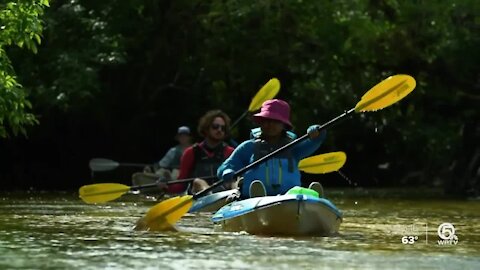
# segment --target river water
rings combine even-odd
[[[393,191],[382,192],[382,197],[368,193],[359,196],[348,190],[332,190],[328,197],[345,215],[338,235],[329,237],[307,237],[303,238],[254,236],[243,233],[225,233],[209,221],[210,214],[187,214],[177,223],[179,232],[140,232],[132,230],[133,223],[155,203],[137,195],[126,195],[118,200],[102,205],[87,205],[73,193],[44,193],[40,192],[0,193],[0,269],[209,269],[322,269],[480,269],[480,200],[453,200],[433,198],[404,198]],[[456,244],[439,244],[438,227],[443,223],[452,223],[458,238]]]

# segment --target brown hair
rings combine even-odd
[[[203,137],[205,137],[205,135],[210,127],[210,126],[216,117],[221,117],[225,122],[226,127],[225,128],[225,136],[229,136],[230,125],[230,121],[231,121],[228,115],[222,111],[220,110],[211,110],[207,112],[200,118],[197,130],[199,135]]]

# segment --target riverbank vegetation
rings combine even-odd
[[[380,81],[393,74],[409,74],[417,79],[417,89],[402,102],[377,114],[357,116],[329,129],[328,139],[320,151],[346,151],[348,158],[344,171],[362,186],[419,186],[442,187],[450,194],[465,196],[479,192],[480,130],[478,107],[480,99],[479,46],[479,1],[372,1],[366,0],[346,1],[200,1],[194,0],[156,1],[144,0],[112,1],[73,0],[69,1],[7,1],[0,4],[0,88],[0,143],[2,167],[1,177],[9,188],[76,188],[90,180],[88,160],[96,156],[136,162],[152,162],[160,158],[173,142],[176,127],[185,124],[195,128],[199,116],[212,107],[223,109],[234,119],[246,109],[254,93],[270,78],[277,77],[282,85],[278,98],[288,100],[292,108],[292,122],[296,124],[295,131],[301,135],[311,123],[322,123],[354,106],[364,92]],[[232,136],[239,141],[246,139],[252,124],[244,119]],[[128,183],[128,174],[121,176]]]

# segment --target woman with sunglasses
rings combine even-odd
[[[198,177],[193,181],[190,192],[194,194],[207,188],[215,181],[214,177],[218,168],[223,161],[230,156],[234,149],[225,143],[225,139],[227,138],[230,124],[230,119],[227,114],[220,110],[211,110],[206,113],[200,118],[197,130],[200,136],[204,138],[202,142],[197,143],[185,149],[181,158],[178,179],[182,179]],[[168,193],[179,193],[185,191],[187,185],[183,184],[173,184],[168,187]],[[226,190],[231,189],[235,183],[228,183],[214,191]]]
[[[217,176],[227,182],[231,181],[235,171],[240,169],[294,140],[297,136],[289,130],[293,128],[290,119],[290,108],[287,102],[277,99],[265,101],[262,105],[261,111],[253,116],[254,120],[259,124],[260,128],[252,130],[251,139],[240,144],[235,150],[229,158],[224,161],[217,171]],[[240,194],[242,198],[255,197],[260,196],[284,194],[291,188],[295,186],[301,186],[300,173],[298,167],[299,160],[310,155],[317,150],[326,137],[326,132],[318,132],[316,124],[308,128],[309,138],[282,152],[276,155],[255,167],[245,173],[241,187]],[[317,186],[310,187],[316,190],[321,188],[320,184],[315,182]]]

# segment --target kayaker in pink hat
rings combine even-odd
[[[290,131],[292,127],[290,120],[290,107],[287,102],[279,99],[272,99],[264,102],[259,113],[253,115],[253,120],[259,124],[259,128],[252,129],[251,134],[251,139],[240,144],[235,150],[229,158],[224,161],[217,171],[217,176],[225,181],[230,181],[234,175],[234,172],[242,168],[275,150],[289,143],[297,137],[294,133]],[[246,172],[240,189],[242,198],[255,197],[259,196],[285,194],[291,188],[295,186],[301,186],[300,176],[300,172],[298,168],[298,162],[302,159],[314,153],[319,147],[326,137],[326,132],[318,132],[319,125],[312,125],[307,130],[309,138],[285,150]],[[318,189],[314,183],[311,188]]]

